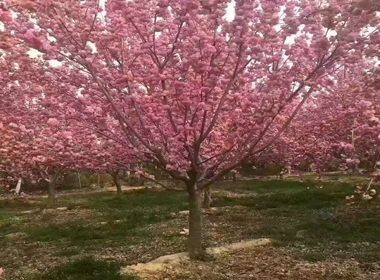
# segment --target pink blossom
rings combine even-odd
[[[49,118],[47,122],[47,124],[51,125],[52,126],[57,126],[60,122],[55,118]]]

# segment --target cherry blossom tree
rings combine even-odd
[[[95,153],[91,151],[91,157],[93,160],[91,166],[84,165],[86,169],[97,172],[102,173],[108,173],[112,178],[112,180],[116,188],[118,195],[122,194],[122,188],[120,178],[123,173],[128,172],[126,173],[136,172],[136,166],[140,166],[140,159],[134,156],[134,154],[129,150],[125,148],[125,144],[123,145],[109,138],[104,138],[98,137],[96,145]]]
[[[366,73],[363,85],[364,91],[361,92],[357,90],[350,96],[345,97],[352,100],[351,106],[346,115],[345,121],[340,123],[339,127],[342,134],[341,141],[338,146],[338,154],[346,163],[347,167],[351,168],[353,171],[357,171],[359,165],[362,161],[366,161],[373,166],[367,166],[369,172],[377,168],[377,163],[380,159],[380,155],[378,147],[379,143],[380,125],[379,89],[377,85],[378,81],[378,70],[377,70]]]
[[[97,150],[98,139],[91,131],[75,121],[61,104],[54,102],[50,95],[46,96],[49,88],[56,88],[52,80],[44,73],[45,67],[43,62],[32,58],[26,55],[19,55],[29,49],[19,45],[11,48],[16,52],[4,52],[5,59],[1,61],[1,79],[3,87],[0,91],[1,101],[0,130],[2,141],[0,150],[1,170],[13,176],[26,178],[36,181],[43,180],[48,186],[48,196],[47,207],[53,206],[56,194],[55,186],[64,171],[71,169],[94,169],[93,163],[97,162],[96,167],[100,166],[104,159],[106,150]]]
[[[84,166],[81,161],[89,162],[89,158],[83,159],[89,154],[84,154],[83,149],[74,142],[72,134],[66,127],[62,125],[55,119],[48,119],[46,123],[34,122],[30,115],[23,115],[28,118],[28,122],[22,122],[16,123],[12,122],[3,124],[1,131],[2,136],[6,136],[0,151],[1,158],[4,159],[2,166],[3,170],[18,177],[28,178],[34,181],[42,180],[46,182],[48,186],[48,197],[47,206],[50,207],[54,205],[55,197],[55,186],[58,180],[65,170]],[[41,120],[40,115],[37,120]]]
[[[368,60],[377,55],[379,39],[379,19],[375,13],[377,6],[367,1],[336,0],[332,1],[264,0],[237,0],[233,3],[227,0],[141,0],[137,1],[109,0],[102,4],[94,0],[9,1],[8,8],[14,12],[15,20],[5,22],[6,30],[25,44],[41,52],[44,60],[60,61],[60,67],[49,71],[65,90],[50,89],[46,94],[62,103],[86,125],[108,137],[113,137],[145,162],[151,163],[164,170],[173,178],[183,181],[189,196],[190,211],[189,220],[189,244],[191,258],[199,258],[203,255],[200,198],[204,189],[254,155],[258,155],[270,147],[283,133],[310,97],[317,98],[319,93],[339,91],[337,80],[345,69],[354,68],[365,56]],[[227,6],[233,12],[232,20],[226,17]],[[114,122],[113,131],[106,127],[107,122]]]
[[[378,105],[378,89],[376,89],[376,83],[378,79],[378,72],[368,68],[372,66],[363,60],[356,68],[344,70],[339,78],[335,81],[337,90],[325,92],[318,92],[318,98],[310,98],[303,107],[287,129],[273,144],[270,148],[252,159],[257,162],[264,164],[275,163],[281,166],[289,165],[296,168],[302,161],[313,165],[315,170],[319,175],[330,166],[341,164],[354,170],[358,170],[358,165],[363,158],[375,162],[378,152],[376,143],[379,134],[378,125],[379,110]]]
[[[378,124],[379,109],[378,104],[378,89],[376,83],[378,75],[376,70],[364,71],[370,66],[363,61],[356,69],[344,71],[343,76],[339,80],[339,91],[327,94],[320,94],[317,99],[309,99],[308,102],[300,112],[287,130],[275,144],[277,151],[282,152],[283,162],[292,159],[294,163],[304,160],[314,164],[317,170],[322,171],[332,164],[336,165],[341,164],[354,171],[358,171],[358,166],[362,159],[375,163],[379,155],[377,147],[378,135],[379,135]]]

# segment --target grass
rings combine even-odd
[[[177,212],[182,210],[187,209],[185,195],[181,193],[145,192],[137,191],[139,192],[119,196],[99,194],[89,196],[87,200],[81,202],[80,206],[84,209],[94,212],[96,216],[84,221],[80,223],[73,223],[69,220],[66,222],[57,224],[53,223],[43,226],[28,226],[24,230],[28,235],[30,242],[60,242],[64,241],[68,246],[74,246],[85,247],[96,242],[115,240],[124,245],[135,243],[148,238],[152,237],[153,232],[151,231],[150,226],[173,218],[173,212]],[[59,206],[70,206],[74,208],[75,201],[70,197],[59,202]]]
[[[0,215],[0,266],[5,268],[10,279],[21,279],[22,274],[33,275],[32,280],[57,279],[118,279],[125,280],[134,278],[122,277],[118,272],[120,267],[138,262],[145,262],[162,255],[186,250],[186,237],[179,233],[183,227],[187,227],[187,219],[175,213],[187,209],[186,193],[146,190],[118,195],[107,193],[98,193],[85,196],[65,197],[60,198],[57,207],[68,207],[69,211],[42,212],[26,215],[18,215],[21,211],[37,208],[41,202],[1,202]],[[295,258],[313,262],[328,260],[345,260],[353,258],[363,263],[380,262],[380,243],[377,239],[380,235],[380,207],[376,201],[347,206],[344,199],[346,195],[352,195],[354,189],[352,185],[333,180],[329,183],[280,181],[251,181],[239,182],[233,191],[226,184],[215,187],[213,206],[219,207],[240,205],[244,208],[229,208],[217,214],[209,214],[205,216],[206,245],[211,246],[260,237],[273,238],[276,245],[288,250]],[[19,239],[6,237],[9,233],[21,233],[27,234]],[[24,259],[19,258],[19,252],[23,252]]]
[[[41,275],[35,276],[30,279],[33,280],[79,280],[77,279],[86,280],[134,280],[139,278],[131,276],[123,276],[119,274],[120,266],[116,264],[105,262],[95,260],[91,258],[86,258],[73,262],[69,263],[61,267],[53,269]]]
[[[238,199],[222,197],[216,201],[216,205],[221,206],[239,204],[247,207],[262,216],[265,222],[254,230],[254,236],[273,238],[280,245],[294,248],[299,247],[310,248],[296,253],[308,260],[320,260],[325,259],[335,252],[342,251],[347,253],[346,257],[352,257],[365,261],[365,252],[369,248],[350,248],[350,244],[359,244],[364,243],[373,248],[380,248],[379,235],[380,237],[380,219],[378,219],[380,212],[379,205],[375,202],[364,202],[357,206],[346,206],[344,197],[353,193],[354,187],[347,184],[333,183],[324,183],[322,188],[316,183],[311,182],[306,183],[283,181],[265,181],[261,182],[245,182],[237,188],[245,190],[253,189],[258,193],[263,195]],[[371,260],[380,261],[380,253],[371,252]]]

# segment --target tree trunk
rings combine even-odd
[[[300,182],[304,182],[303,176],[301,171],[298,172],[298,173],[300,181]]]
[[[20,195],[21,189],[22,179],[20,178],[17,183],[16,187],[15,192],[17,195]]]
[[[320,183],[322,180],[322,174],[320,170],[317,170],[318,180]]]
[[[233,172],[232,175],[232,182],[235,183],[237,182],[237,177],[236,172]]]
[[[116,179],[115,183],[117,190],[117,194],[120,195],[122,194],[122,190],[121,185],[118,179]]]
[[[204,252],[202,248],[202,220],[201,197],[201,192],[199,192],[195,188],[189,191],[189,253],[190,259],[195,260],[201,260],[204,256]]]
[[[211,187],[209,186],[204,189],[204,196],[202,206],[205,209],[209,209],[211,205],[212,200],[211,197]]]
[[[237,176],[236,172],[232,172],[232,191],[235,192],[236,192],[237,188]]]
[[[83,188],[82,187],[81,181],[81,177],[80,172],[77,172],[78,177],[79,189]]]
[[[120,195],[122,194],[122,190],[121,185],[119,179],[118,172],[115,172],[111,174],[111,175],[113,179],[114,185],[115,185],[117,190],[117,194]]]
[[[55,183],[54,181],[50,181],[49,183],[48,181],[48,195],[47,204],[47,208],[52,208],[55,204],[56,196]]]

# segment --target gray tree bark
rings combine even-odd
[[[209,209],[211,205],[212,200],[211,197],[212,192],[211,191],[211,187],[209,186],[204,189],[204,194],[202,206],[205,209]]]
[[[202,219],[201,196],[201,192],[197,191],[196,186],[192,186],[193,189],[189,191],[189,249],[189,253],[190,259],[194,260],[198,260],[204,258],[204,252],[202,248]]]

